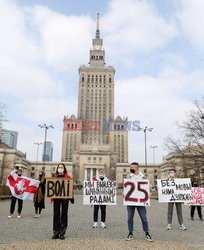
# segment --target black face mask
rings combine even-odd
[[[39,174],[39,178],[42,178],[42,173],[40,176]]]
[[[135,169],[130,169],[131,174],[132,173],[135,173]]]
[[[18,174],[19,177],[23,175],[22,174]]]
[[[104,179],[104,177],[100,177],[100,180],[103,181]]]

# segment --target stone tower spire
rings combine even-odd
[[[97,13],[97,17],[96,28],[96,39],[100,39],[100,35],[99,24],[99,13]]]

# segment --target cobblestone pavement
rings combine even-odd
[[[122,205],[122,201],[121,197],[118,197],[118,206],[107,206],[107,229],[98,228],[94,229],[92,227],[93,222],[92,219],[93,208],[82,205],[82,195],[75,195],[75,204],[69,204],[69,225],[66,237],[74,239],[78,238],[82,239],[87,238],[95,238],[124,239],[128,232],[127,227],[127,214],[126,207]],[[32,201],[24,201],[24,205],[21,220],[16,217],[9,219],[7,217],[10,205],[10,200],[5,201],[0,201],[0,243],[9,243],[20,241],[25,241],[46,240],[44,242],[50,242],[46,239],[50,239],[52,235],[52,204],[50,204],[49,200],[46,200],[46,209],[42,211],[42,216],[37,219],[33,218],[34,209]],[[184,218],[184,222],[188,229],[187,231],[183,231],[179,230],[176,213],[174,208],[173,230],[169,231],[166,230],[166,224],[167,204],[152,200],[151,205],[148,209],[148,216],[150,229],[150,233],[155,241],[178,242],[203,245],[204,250],[204,222],[199,221],[196,213],[195,221],[191,221],[189,217],[189,212],[190,210],[188,206],[183,206]],[[136,211],[134,223],[134,239],[140,240],[144,240],[144,234],[142,230],[142,225]],[[198,249],[189,247],[183,249]]]

